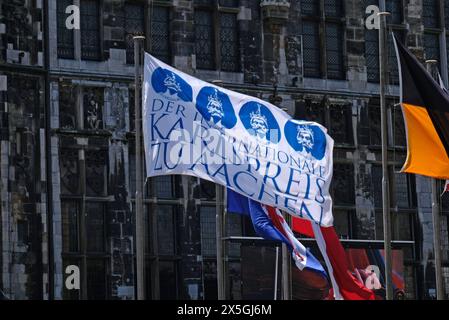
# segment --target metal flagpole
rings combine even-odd
[[[218,298],[218,300],[225,300],[224,279],[224,268],[223,245],[223,216],[222,212],[223,198],[223,186],[216,184],[216,237],[217,273]]]
[[[275,274],[274,291],[274,300],[277,300],[278,283],[279,271],[279,248],[280,247],[276,246],[276,250],[275,267]]]
[[[443,281],[441,259],[441,232],[439,202],[437,186],[437,179],[431,178],[432,204],[433,233],[433,239],[434,245],[436,286],[437,300],[444,300],[444,294]],[[426,66],[427,70],[432,77],[437,80],[432,71],[434,65],[435,65],[439,62],[436,60],[426,60]]]
[[[143,209],[143,199],[142,150],[141,146],[142,132],[141,92],[142,70],[140,63],[143,51],[143,40],[146,38],[142,36],[136,36],[133,38],[134,42],[135,81],[135,126],[136,134],[135,138],[136,164],[136,195],[135,199],[136,207],[135,227],[136,239],[136,249],[137,297],[138,300],[145,300],[145,227]]]
[[[382,169],[383,173],[382,182],[383,218],[384,247],[385,257],[385,269],[386,299],[389,300],[393,300],[392,271],[391,235],[391,224],[390,205],[389,182],[388,159],[388,133],[386,97],[385,97],[387,82],[387,75],[386,70],[387,66],[386,35],[386,16],[390,14],[387,12],[378,12],[380,23],[379,35],[380,73],[380,97],[381,119],[382,160]]]
[[[225,253],[223,242],[225,227],[224,212],[224,208],[225,188],[217,183],[216,186],[216,249],[217,271],[217,296],[218,300],[226,300],[225,279],[225,268],[224,251]],[[221,87],[223,86],[223,81],[219,79],[212,81],[213,85],[214,84]]]
[[[286,244],[284,242],[282,245],[282,299],[285,300],[290,300],[290,266],[291,256],[288,248]],[[290,217],[289,215],[285,215],[284,217],[287,223],[290,225]]]

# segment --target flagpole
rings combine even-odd
[[[225,228],[224,213],[224,196],[225,188],[217,183],[215,188],[216,194],[216,249],[217,271],[217,296],[218,300],[226,300],[225,279],[225,271],[224,248],[223,241]],[[211,82],[214,84],[221,87],[223,86],[223,81],[218,79]]]
[[[279,270],[279,248],[280,247],[276,246],[275,267],[275,274],[274,291],[274,300],[277,300],[278,282]]]
[[[380,82],[380,97],[381,119],[382,160],[382,170],[383,174],[382,181],[382,195],[383,217],[384,248],[385,258],[385,274],[386,296],[386,300],[393,300],[392,271],[391,233],[390,197],[389,190],[388,152],[388,132],[386,97],[385,97],[387,82],[387,75],[386,70],[387,66],[386,35],[386,18],[389,13],[387,12],[378,12],[380,23],[379,36]]]
[[[137,289],[137,300],[145,300],[145,247],[144,243],[145,235],[145,228],[143,209],[143,196],[142,153],[141,142],[142,136],[141,93],[141,85],[142,69],[140,63],[143,51],[143,40],[146,38],[142,36],[136,36],[133,38],[134,42],[135,81],[135,126],[136,134],[135,139],[136,173],[136,193],[135,200],[136,204],[135,209],[136,214],[135,218],[136,248],[136,267],[137,281],[136,285]]]
[[[431,177],[432,207],[433,231],[435,270],[437,300],[444,300],[444,295],[443,280],[441,262],[441,229],[440,220],[438,192],[437,187],[437,179]],[[439,61],[435,60],[426,60],[426,66],[427,70],[432,77],[435,78],[432,72],[433,66]]]
[[[290,300],[290,267],[289,269],[291,256],[288,248],[286,244],[282,242],[282,293],[283,291],[282,299],[285,300]],[[284,218],[289,225],[290,225],[290,219],[289,215],[284,215]]]

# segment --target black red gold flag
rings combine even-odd
[[[432,77],[414,55],[402,44],[394,38],[395,47],[399,65],[401,96],[401,105],[406,129],[407,141],[407,158],[401,172],[413,173],[440,179],[449,179],[449,96]]]

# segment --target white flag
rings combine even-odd
[[[323,226],[332,226],[332,200],[329,193],[329,187],[332,177],[333,165],[332,161],[333,141],[324,127],[316,123],[291,119],[289,115],[275,106],[262,100],[225,89],[197,79],[167,65],[145,53],[143,96],[143,128],[147,173],[148,177],[171,174],[190,175],[217,183],[264,204],[276,207],[296,216],[313,221]]]

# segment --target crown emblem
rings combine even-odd
[[[164,81],[164,85],[171,91],[176,92],[180,92],[182,91],[180,85],[176,81],[175,75],[172,72],[170,77],[168,74]]]
[[[218,97],[218,90],[214,88],[214,94],[208,96],[208,102],[207,107],[206,105],[207,110],[212,117],[213,118],[221,118],[225,115],[224,114],[222,103]]]
[[[302,145],[307,149],[311,150],[313,148],[314,144],[314,135],[312,130],[307,126],[299,125],[297,128],[297,139],[298,143]]]
[[[258,135],[265,136],[268,131],[268,123],[267,119],[261,112],[261,105],[257,104],[258,107],[256,112],[251,112],[250,115],[250,124],[253,130],[255,130]]]

